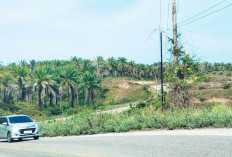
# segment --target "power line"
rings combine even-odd
[[[228,0],[224,0],[212,6],[205,10],[204,10],[201,12],[185,20],[184,21],[179,23],[180,25],[187,22],[188,21],[206,12],[221,4],[225,2],[226,1]]]
[[[162,2],[161,1],[163,0],[160,0],[160,13],[159,26],[159,30],[161,28],[162,16]]]
[[[172,0],[168,0],[168,8],[167,21],[167,27],[165,28],[168,28],[169,24],[169,20],[170,6],[170,1]],[[168,33],[169,32],[165,31],[165,37],[166,35],[165,40],[165,53],[167,49],[168,37]],[[163,55],[164,55],[164,54],[163,53]],[[164,57],[165,59],[165,56]]]
[[[215,11],[205,15],[194,20],[184,24],[180,25],[179,28],[183,27],[184,26],[192,23],[202,19],[211,15],[225,9],[232,6],[232,4],[231,4],[229,5],[228,5],[224,7],[217,10],[215,10]]]
[[[167,27],[168,29],[169,21],[169,17],[170,5],[170,0],[168,2],[168,8],[167,21]]]

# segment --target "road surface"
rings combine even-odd
[[[164,91],[169,92],[171,90],[169,89],[167,84],[164,84],[164,88],[163,86],[164,90]],[[155,85],[152,87],[159,91],[161,90],[161,85]]]
[[[79,136],[67,137],[42,138],[38,140],[25,139],[21,142],[8,143],[4,140],[0,140],[0,156],[3,157],[75,157],[141,157],[184,156],[210,156],[215,157],[219,156],[228,157],[232,157],[232,129],[198,129],[194,130],[176,130],[172,131],[164,130],[137,132],[114,134],[113,133],[100,135]]]

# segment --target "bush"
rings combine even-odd
[[[199,84],[198,89],[201,90],[205,89],[205,87],[201,85],[200,86]]]
[[[211,77],[204,77],[204,80],[202,81],[206,82],[210,82],[211,81]]]
[[[201,102],[205,101],[206,99],[206,97],[204,96],[200,96],[199,99]]]
[[[67,109],[63,111],[62,110],[62,115],[68,116],[71,115],[79,113],[78,112],[77,108],[71,108]]]
[[[231,86],[231,84],[227,83],[225,83],[222,85],[223,89],[229,89]]]
[[[219,72],[218,75],[223,75],[223,72]]]
[[[231,76],[231,73],[227,73],[226,76]]]
[[[152,93],[149,91],[150,86],[148,85],[142,85],[142,89],[148,94]]]
[[[147,106],[146,102],[141,102],[137,104],[136,107],[137,108],[145,108],[143,107]]]
[[[57,136],[80,135],[93,134],[111,132],[123,132],[132,130],[149,129],[158,129],[167,128],[171,129],[182,128],[190,128],[213,127],[232,127],[232,107],[216,104],[210,108],[206,107],[202,107],[193,109],[174,109],[172,112],[168,110],[162,113],[160,110],[154,110],[154,106],[148,106],[142,109],[134,108],[130,110],[123,112],[120,114],[86,114],[88,113],[76,115],[75,117],[65,120],[54,121],[38,123],[40,127],[42,136]]]
[[[137,75],[133,75],[132,78],[139,80],[141,80],[141,77]]]

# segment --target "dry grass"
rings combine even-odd
[[[105,95],[106,97],[106,101],[105,99],[104,104],[116,104],[132,102],[138,101],[147,99],[148,97],[147,93],[142,89],[142,84],[137,83],[134,79],[125,77],[120,77],[116,78],[110,77],[105,78],[102,83],[103,88],[108,90]],[[147,81],[142,81],[145,82]]]

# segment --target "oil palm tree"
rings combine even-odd
[[[7,103],[7,97],[10,92],[10,90],[14,89],[13,88],[14,78],[12,74],[10,72],[4,71],[5,72],[1,72],[0,75],[0,87],[1,87],[0,89],[3,96],[3,102],[6,103]]]
[[[117,63],[115,58],[113,57],[109,58],[108,57],[107,62],[108,68],[110,72],[110,73],[112,77],[115,73],[117,68]]]
[[[20,101],[24,101],[26,96],[26,84],[25,80],[28,74],[27,67],[23,66],[18,66],[20,65],[16,66],[15,66],[13,71],[14,73],[14,75],[17,81],[17,84],[19,88],[19,99]]]
[[[73,94],[74,96],[74,92],[77,86],[78,74],[74,67],[70,67],[70,66],[65,69],[65,70],[61,75],[61,79],[62,79],[61,83],[63,87],[67,87],[68,91],[68,99],[69,107],[70,105],[73,109],[73,103],[74,99]]]
[[[32,73],[35,69],[36,61],[35,60],[31,60],[30,62],[30,66]]]
[[[80,72],[82,64],[83,64],[83,59],[82,58],[78,58],[75,56],[74,58],[73,56],[71,60],[75,63],[77,67],[77,71]]]
[[[42,105],[42,94],[45,93],[46,88],[50,88],[48,89],[53,90],[52,87],[53,84],[54,86],[55,81],[53,80],[51,75],[48,75],[44,69],[45,68],[39,68],[38,70],[37,68],[32,76],[33,82],[33,89],[36,91],[38,91],[38,97],[39,111],[41,111]]]
[[[103,57],[101,56],[99,56],[97,57],[95,63],[96,61],[96,65],[97,69],[96,68],[97,72],[97,77],[100,78],[101,78],[101,73],[103,69],[103,67],[105,63],[105,61]]]
[[[134,61],[130,61],[128,64],[128,74],[131,76],[133,76],[135,72],[135,62]]]
[[[87,72],[85,73],[84,73],[83,77],[79,85],[79,89],[81,90],[85,89],[87,90],[87,94],[86,101],[89,106],[90,103],[90,99],[93,106],[94,105],[94,101],[95,95],[94,90],[97,89],[101,89],[101,85],[99,80],[96,76],[96,75],[89,73],[91,72]]]
[[[124,72],[125,66],[127,62],[127,59],[123,57],[119,57],[118,60],[119,64],[118,64],[121,68],[121,76],[124,76]]]

